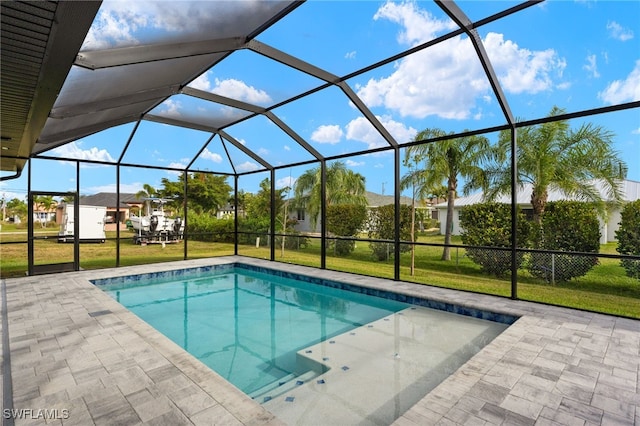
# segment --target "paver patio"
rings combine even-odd
[[[15,424],[44,424],[46,414],[58,418],[45,420],[47,424],[197,424],[283,424],[280,420],[90,283],[89,279],[135,274],[237,261],[358,284],[521,317],[514,324],[396,421],[396,425],[466,424],[545,425],[640,425],[640,321],[489,296],[240,257],[231,256],[219,258],[2,280],[3,384],[3,409],[13,408],[27,418],[15,418]],[[10,370],[11,382],[6,382]]]

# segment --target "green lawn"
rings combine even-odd
[[[625,276],[624,270],[616,259],[601,258],[600,263],[584,276],[566,283],[550,284],[533,277],[524,268],[518,272],[518,298],[528,300],[632,317],[640,318],[640,281]],[[509,277],[499,278],[483,274],[478,266],[465,256],[464,249],[451,248],[452,261],[441,261],[442,247],[416,246],[416,275],[410,276],[410,253],[402,253],[401,258],[401,279],[405,281],[509,297],[511,293],[511,282]],[[358,242],[353,253],[346,257],[336,257],[328,250],[326,263],[328,269],[393,279],[393,261],[374,261],[367,242]],[[130,232],[121,232],[120,262],[122,266],[182,260],[184,256],[184,243],[140,246],[133,244]],[[23,244],[5,244],[0,246],[1,254],[1,277],[24,276],[27,268],[27,256],[26,233],[19,235],[2,228],[1,241],[23,241]],[[116,254],[115,232],[106,234],[110,240],[103,244],[80,244],[81,268],[86,269],[114,267]],[[73,244],[60,244],[54,239],[39,241],[35,252],[36,263],[53,263],[73,260]],[[312,238],[308,247],[300,250],[285,250],[284,257],[278,247],[276,251],[276,261],[320,267],[320,241]],[[188,241],[188,254],[190,259],[234,254],[232,244]],[[270,254],[269,247],[239,246],[239,255],[269,259]],[[442,243],[443,236],[422,236],[418,241],[429,243]],[[615,254],[615,244],[602,245],[601,252]],[[459,237],[454,237],[453,244],[460,244]],[[52,231],[51,235],[55,236],[57,231]]]

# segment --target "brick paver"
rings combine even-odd
[[[89,279],[240,261],[275,268],[285,265],[260,260],[233,256],[218,258],[5,280],[14,409],[57,409],[59,414],[69,414],[46,424],[226,424],[233,425],[282,424],[277,418],[88,282]],[[520,319],[396,421],[395,425],[629,425],[640,424],[640,321],[481,295],[290,265],[286,265],[287,270],[333,279],[348,279],[354,283],[472,307],[517,315]],[[16,419],[16,424],[44,424],[44,420]]]

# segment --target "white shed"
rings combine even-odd
[[[80,219],[79,226],[79,240],[85,242],[105,242],[106,237],[104,227],[107,208],[103,206],[99,206],[79,205],[79,215]],[[63,208],[63,215],[58,238],[59,242],[73,241],[74,237],[74,230],[75,222],[73,205],[65,204]]]

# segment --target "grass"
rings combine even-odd
[[[152,244],[145,246],[141,246],[133,244],[132,234],[126,231],[121,233],[120,244],[120,266],[127,266],[180,260],[184,260],[184,243],[166,244],[164,248],[159,244]],[[23,242],[20,244],[1,244],[0,249],[0,276],[4,278],[8,277],[25,276],[27,269],[27,254],[26,233],[21,236],[13,234],[5,236],[3,231],[1,241]],[[117,242],[115,232],[107,232],[107,240],[104,244],[96,243],[80,244],[80,268],[87,269],[111,268],[116,266],[116,258]],[[46,235],[51,239],[35,240],[34,251],[34,264],[64,263],[73,261],[73,244],[62,244],[57,242],[57,229],[53,232],[39,234]],[[189,259],[228,255],[233,254],[233,244],[223,243],[211,243],[195,241],[188,241],[188,248]]]
[[[616,259],[600,258],[600,263],[584,276],[566,283],[550,284],[533,277],[524,269],[518,271],[518,298],[533,301],[631,317],[640,318],[640,280],[628,278]],[[498,278],[482,273],[477,265],[464,255],[464,249],[451,248],[452,261],[441,261],[442,247],[416,246],[416,275],[410,276],[410,253],[402,253],[400,278],[404,281],[509,297],[511,293],[511,282],[509,277]],[[393,278],[393,261],[374,261],[367,242],[358,242],[353,253],[346,257],[333,256],[329,249],[326,261],[328,269],[386,278]],[[138,246],[133,244],[131,236],[128,232],[121,232],[120,255],[120,265],[124,266],[180,260],[184,258],[184,243],[161,245]],[[22,241],[24,244],[4,244],[0,246],[1,254],[0,264],[2,277],[24,276],[27,266],[26,234],[5,233],[4,226],[0,241]],[[115,232],[107,233],[108,240],[103,244],[80,244],[80,266],[84,269],[91,269],[115,267],[116,249]],[[37,241],[35,256],[36,263],[55,263],[73,260],[73,244],[58,244],[55,239]],[[283,257],[280,250],[276,249],[276,261],[316,267],[320,266],[320,241],[312,238],[310,246],[300,250],[286,250]],[[233,254],[233,244],[188,241],[188,259],[211,257]],[[271,255],[268,247],[238,246],[239,255],[268,259]],[[418,241],[430,243],[442,243],[443,236],[423,235]],[[615,244],[602,245],[601,253],[616,254]],[[454,237],[453,244],[460,244],[459,237]]]

